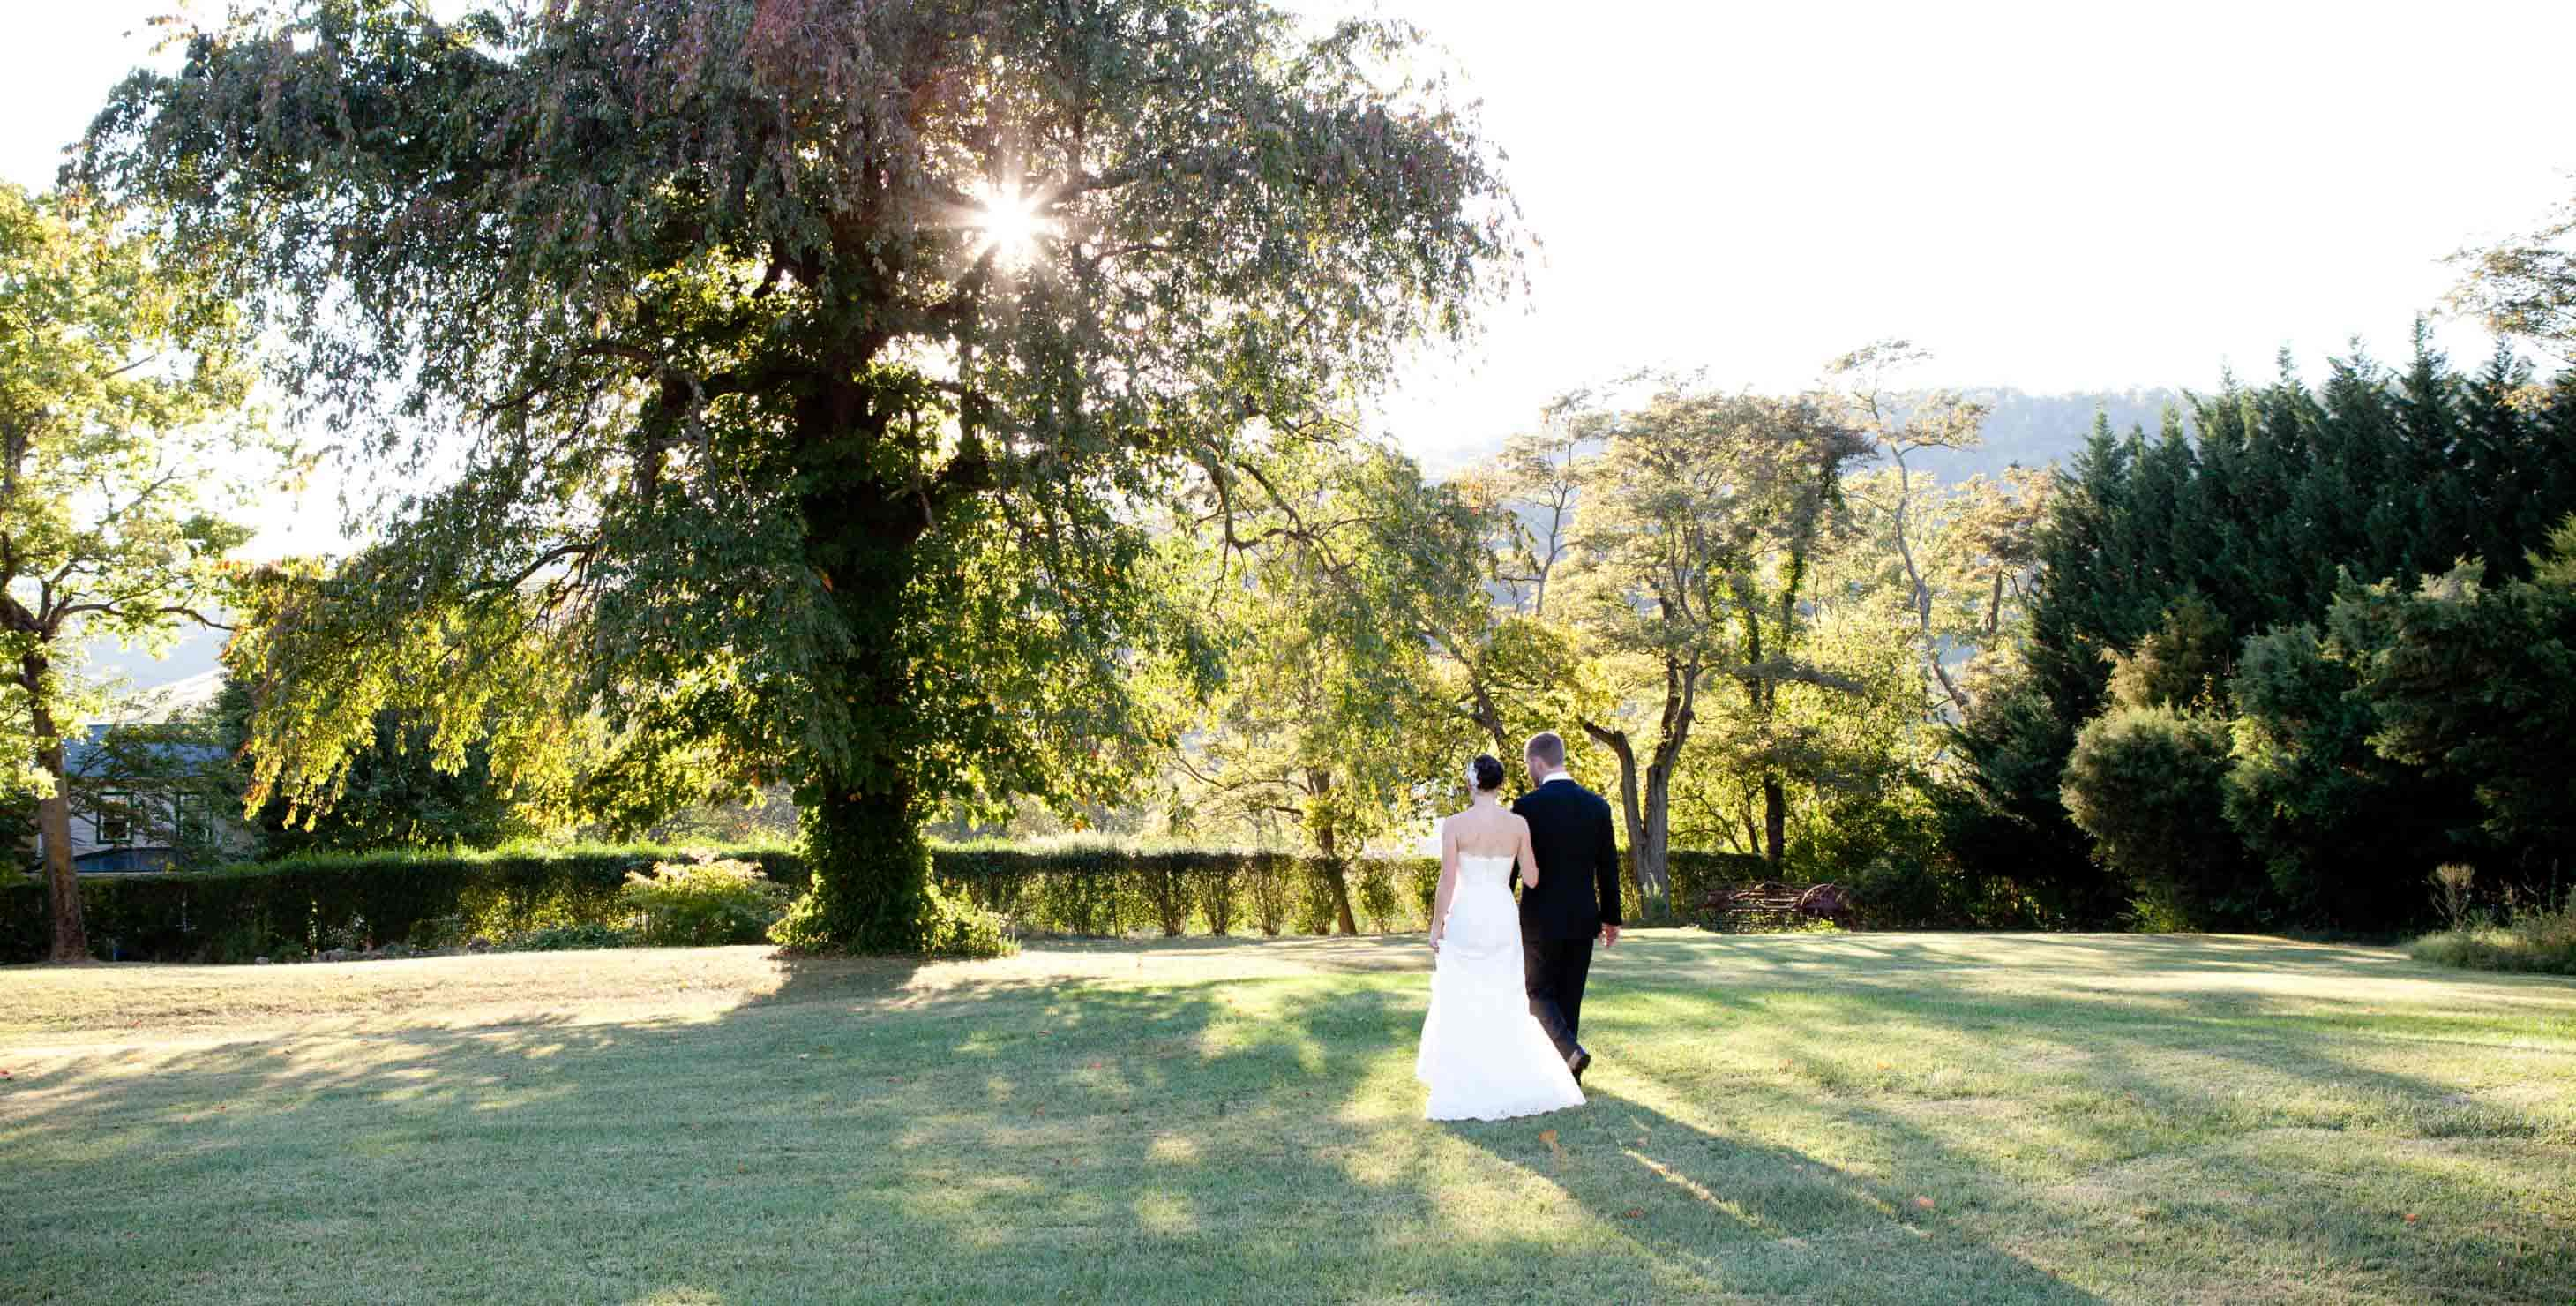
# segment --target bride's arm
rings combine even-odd
[[[1453,895],[1458,868],[1456,842],[1448,821],[1444,819],[1441,825],[1441,866],[1429,928],[1430,944],[1436,951],[1444,934],[1449,905]]]
[[[1526,888],[1536,888],[1541,880],[1531,841],[1529,824],[1526,819],[1515,815],[1514,819],[1518,825],[1518,842],[1517,859],[1521,881]]]

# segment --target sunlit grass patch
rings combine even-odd
[[[2393,951],[2218,938],[1861,935],[1737,938],[1649,930],[1602,956],[1586,1008],[1586,1039],[1600,1055],[1585,1108],[1517,1122],[1426,1125],[1411,1068],[1428,958],[1418,939],[1048,945],[990,965],[776,960],[760,949],[653,950],[301,967],[0,970],[0,1281],[31,1300],[1044,1300],[1961,1300],[2013,1302],[2564,1300],[2576,1296],[2576,986],[2423,967]]]

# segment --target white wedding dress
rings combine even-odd
[[[1567,1065],[1529,1009],[1518,910],[1509,890],[1512,856],[1461,856],[1443,939],[1436,955],[1430,1003],[1417,1056],[1415,1076],[1430,1088],[1427,1120],[1497,1120],[1581,1105],[1585,1100]]]

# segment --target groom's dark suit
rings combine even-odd
[[[1576,1050],[1581,1003],[1595,940],[1602,925],[1620,925],[1620,869],[1611,808],[1602,797],[1566,778],[1540,785],[1514,803],[1512,809],[1528,822],[1540,883],[1523,889],[1519,906],[1528,992],[1532,1011],[1562,1055],[1572,1058]]]

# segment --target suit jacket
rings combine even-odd
[[[1567,940],[1594,937],[1602,924],[1620,924],[1620,868],[1612,809],[1602,797],[1568,779],[1546,783],[1522,796],[1511,808],[1530,824],[1532,850],[1538,863],[1539,883],[1535,888],[1524,887],[1519,906],[1524,940]]]

